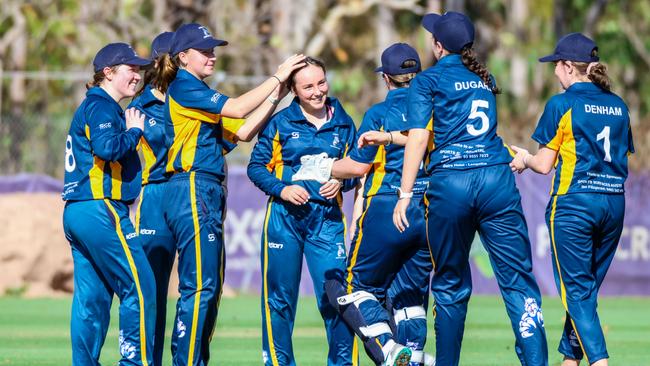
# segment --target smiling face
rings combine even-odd
[[[191,49],[179,53],[179,58],[184,68],[193,75],[202,80],[213,74],[216,60],[214,49],[204,50]]]
[[[325,106],[327,95],[328,95],[329,87],[324,71],[319,65],[309,65],[299,70],[294,77],[294,85],[292,90],[299,99],[301,106],[308,111],[317,111],[322,110]]]
[[[110,94],[114,96],[118,101],[125,98],[134,96],[137,90],[137,86],[141,79],[139,72],[141,67],[134,65],[127,65],[123,64],[116,67],[108,67],[104,68],[105,80],[102,82],[111,90]]]

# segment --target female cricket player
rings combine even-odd
[[[359,131],[359,142],[347,157],[333,163],[332,176],[340,179],[366,175],[363,193],[363,209],[356,223],[356,229],[347,262],[348,268],[342,285],[337,282],[329,282],[328,295],[348,324],[363,339],[367,354],[376,364],[403,365],[412,365],[423,365],[425,361],[424,349],[426,338],[426,302],[428,298],[429,276],[432,269],[426,238],[423,197],[429,180],[420,169],[414,190],[416,197],[409,206],[408,213],[412,226],[402,234],[396,228],[379,225],[392,221],[392,211],[398,199],[397,193],[400,183],[404,148],[407,138],[400,132],[407,129],[406,112],[406,98],[410,81],[421,71],[420,59],[415,49],[404,43],[395,43],[382,52],[382,65],[374,71],[381,73],[388,92],[385,100],[373,106],[366,112]],[[433,363],[433,359],[427,355],[427,364]],[[393,322],[396,333],[390,328]],[[341,304],[347,297],[351,300]]]
[[[140,143],[144,164],[142,171],[142,189],[135,217],[135,230],[139,234],[142,245],[154,275],[156,287],[156,314],[153,350],[154,365],[162,365],[169,279],[176,252],[175,243],[173,236],[164,220],[162,209],[162,197],[168,177],[164,175],[167,150],[165,146],[164,121],[165,115],[165,95],[167,91],[169,75],[173,70],[169,65],[169,49],[173,32],[163,32],[152,41],[151,50],[152,66],[145,71],[143,85],[129,106],[137,109],[145,116],[144,131]]]
[[[540,58],[539,62],[554,62],[556,76],[565,92],[552,97],[547,104],[532,138],[539,143],[539,149],[534,156],[524,149],[512,146],[517,154],[511,164],[512,169],[520,172],[527,168],[539,173],[548,174],[555,164],[555,174],[549,203],[546,210],[546,219],[550,234],[556,285],[567,314],[563,332],[558,350],[564,357],[562,366],[577,366],[584,357],[589,365],[608,366],[608,355],[597,311],[597,295],[617,248],[622,231],[625,205],[624,184],[628,174],[628,155],[634,151],[628,108],[622,99],[611,91],[611,84],[604,65],[599,62],[598,49],[594,41],[579,33],[570,33],[559,40],[552,55]]]
[[[511,156],[497,133],[496,97],[497,88],[487,69],[476,60],[472,47],[474,39],[474,27],[469,18],[460,13],[448,12],[442,15],[428,14],[423,19],[423,27],[432,33],[433,54],[438,63],[421,73],[412,81],[407,98],[409,130],[405,153],[399,200],[394,211],[393,221],[401,232],[409,227],[410,219],[407,215],[419,166],[426,151],[426,168],[430,178],[425,196],[427,233],[434,269],[431,288],[435,302],[436,362],[440,365],[458,365],[467,307],[472,288],[469,258],[470,247],[477,230],[488,252],[506,307],[516,339],[515,350],[523,366],[546,365],[548,356],[542,317],[540,292],[532,272],[531,249],[519,194],[509,167]]]
[[[254,184],[269,196],[261,243],[263,287],[261,304],[262,312],[263,355],[265,365],[295,365],[294,353],[291,339],[298,297],[303,255],[306,259],[314,285],[318,307],[325,324],[329,346],[327,365],[353,365],[353,334],[326,299],[324,284],[327,279],[343,277],[346,258],[343,217],[340,205],[341,198],[340,191],[354,188],[356,181],[349,180],[344,182],[335,179],[323,182],[309,181],[292,182],[292,177],[302,165],[301,156],[311,153],[343,158],[356,141],[355,125],[338,100],[328,97],[329,88],[323,63],[317,59],[305,58],[306,65],[292,74],[288,81],[288,87],[296,96],[288,107],[274,115],[261,133],[253,151],[248,168],[248,176]]]
[[[120,300],[120,325],[119,338],[121,358],[119,365],[151,365],[155,311],[155,296],[154,277],[138,236],[129,218],[129,205],[138,196],[141,180],[141,168],[136,149],[143,132],[144,117],[135,109],[128,109],[124,112],[118,102],[135,94],[137,85],[140,80],[139,68],[150,63],[147,59],[140,58],[127,43],[110,43],[98,51],[93,62],[95,74],[93,81],[87,84],[86,98],[75,112],[66,142],[64,190],[62,196],[66,203],[63,215],[64,232],[71,245],[74,267],[74,291],[71,320],[72,354],[73,365],[99,365],[100,352],[108,330],[112,298],[115,293]]]
[[[280,66],[275,74],[257,87],[237,98],[230,98],[208,87],[204,80],[214,73],[215,56],[214,47],[227,45],[226,41],[215,39],[203,25],[194,23],[183,25],[176,30],[171,40],[170,55],[178,70],[167,91],[165,115],[165,137],[168,150],[165,172],[170,177],[163,194],[163,213],[165,220],[175,239],[178,253],[179,288],[180,298],[177,304],[175,327],[172,338],[173,365],[206,365],[209,359],[209,343],[215,326],[219,301],[222,289],[225,261],[223,237],[223,222],[225,210],[225,193],[222,186],[225,176],[223,151],[240,137],[244,130],[254,134],[275,107],[274,101],[267,99],[279,85],[285,81],[293,70],[303,65],[303,56],[297,55],[290,57]],[[244,118],[256,109],[262,117],[247,120],[245,124],[235,129],[225,125],[221,117]]]

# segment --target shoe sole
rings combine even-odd
[[[394,363],[393,366],[409,366],[409,364],[412,354],[412,352],[410,348],[404,348],[404,349],[400,351],[396,358]]]

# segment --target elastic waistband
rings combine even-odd
[[[203,180],[221,184],[224,180],[220,177],[212,174],[201,172],[182,172],[178,173],[174,173],[169,179],[169,181],[189,180],[191,174],[194,174],[195,179]]]

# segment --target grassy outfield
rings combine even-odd
[[[0,365],[69,365],[71,361],[69,338],[70,299],[24,299],[12,297],[0,297]],[[514,338],[501,299],[497,297],[473,296],[467,318],[461,361],[462,366],[518,365],[513,348]],[[601,321],[604,326],[612,365],[625,365],[650,366],[650,298],[602,298],[599,306]],[[211,345],[212,355],[212,365],[261,365],[261,339],[259,301],[258,296],[241,296],[222,300],[217,329]],[[322,322],[317,311],[313,297],[300,299],[298,318],[294,333],[294,347],[298,365],[324,365],[327,350]],[[559,365],[561,359],[556,349],[564,319],[564,314],[558,298],[545,298],[543,307],[548,339],[551,365]],[[113,319],[102,354],[102,365],[115,365],[119,358],[118,343],[117,300],[112,311]],[[165,365],[171,364],[168,346],[171,333],[173,302],[170,306],[166,345]],[[430,320],[429,325],[431,338],[426,347],[427,351],[433,353],[434,347],[432,324]],[[361,365],[371,365],[363,353]]]

